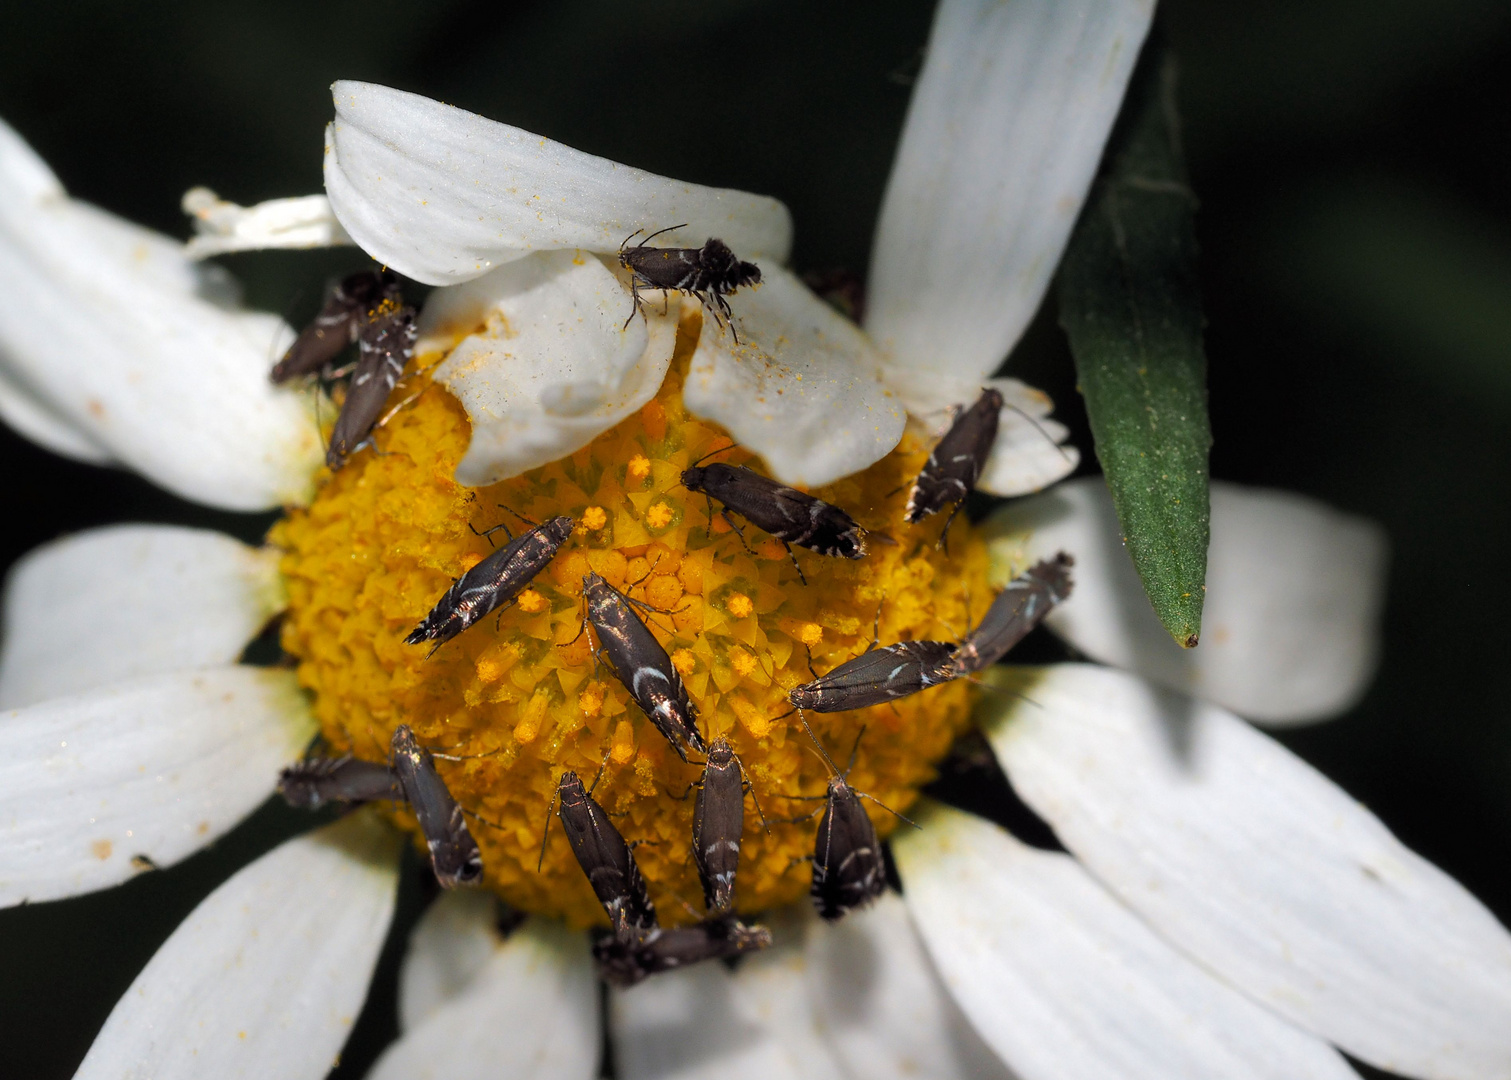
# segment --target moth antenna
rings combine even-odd
[[[415,401],[435,384],[427,383],[424,387],[402,400],[380,418],[374,426],[374,430],[384,427],[393,417],[405,407]]]
[[[504,826],[463,807],[459,807],[465,815],[477,821],[482,824],[499,831],[504,832],[508,831]]]
[[[856,737],[844,774],[842,774],[842,778],[847,778],[855,763],[858,753],[858,749],[862,738],[866,730],[866,725],[862,725]]]
[[[1020,692],[1006,689],[995,685],[982,679],[977,675],[971,674],[963,677],[968,681],[990,692],[1016,698],[1034,707],[1043,709],[1042,704]]]
[[[555,805],[559,797],[560,788],[558,779],[558,784],[548,803],[547,819],[544,826],[541,846],[537,866],[538,874],[543,866],[543,860],[549,834],[551,818],[554,812]]]
[[[905,816],[897,812],[867,793],[858,791],[852,788],[851,790],[858,796],[866,799],[876,804],[900,820],[921,831],[921,826]]]
[[[832,759],[807,722],[804,710],[797,708],[802,725],[814,744],[818,749],[823,760],[827,764],[833,775],[843,776],[837,768]]]
[[[753,804],[756,809],[764,830],[769,836],[770,828],[756,794],[754,784],[744,766],[743,760],[736,754],[735,759],[739,766]]]
[[[715,455],[734,448],[739,445],[732,440],[724,445],[711,450],[692,463],[689,468],[696,467],[709,458]]]
[[[649,241],[662,234],[682,228],[686,227],[688,223],[683,223],[663,228],[654,232],[648,233],[637,246],[642,247],[649,243]],[[638,233],[644,230],[637,230]]]
[[[539,524],[519,513],[506,504],[495,504],[498,508],[503,509],[512,514],[521,521],[532,528],[540,528]]]
[[[1070,456],[1061,445],[1054,440],[1044,429],[1037,420],[1015,405],[1004,403],[1006,407],[1017,413],[1030,423],[1062,457],[1066,462],[1071,462]]]

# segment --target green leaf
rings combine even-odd
[[[1197,645],[1204,599],[1209,527],[1208,454],[1211,438],[1206,401],[1201,302],[1196,277],[1195,206],[1182,159],[1174,100],[1174,66],[1153,42],[1140,63],[1098,179],[1070,241],[1059,279],[1060,320],[1069,338],[1099,458],[1115,504],[1127,548],[1157,615],[1180,646]]]

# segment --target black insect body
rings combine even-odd
[[[482,875],[482,864],[479,850],[467,827],[463,812],[438,774],[429,751],[418,745],[409,726],[400,725],[391,740],[392,768],[409,802],[426,841],[436,878],[444,888],[476,882]]]
[[[587,616],[619,679],[651,721],[669,741],[683,761],[687,761],[688,748],[706,755],[707,747],[696,725],[697,714],[679,675],[664,648],[633,610],[630,602],[596,573],[588,573],[583,580],[583,592],[587,605]]]
[[[426,616],[404,640],[412,645],[434,640],[436,648],[453,638],[482,618],[515,599],[548,564],[575,528],[575,520],[568,516],[559,516],[529,530],[479,562],[454,583]]]
[[[321,311],[309,326],[304,329],[270,373],[271,382],[278,384],[299,376],[315,373],[331,362],[344,348],[357,341],[361,328],[384,307],[398,307],[400,288],[397,277],[387,269],[379,271],[364,271],[348,276],[332,288]]]
[[[329,803],[354,804],[385,799],[399,801],[405,798],[402,787],[388,764],[360,760],[348,755],[336,758],[310,758],[285,768],[280,774],[278,789],[290,806],[301,809],[316,810]]]
[[[810,896],[819,915],[828,922],[838,920],[851,910],[868,905],[886,889],[885,869],[880,842],[875,828],[861,803],[861,795],[847,784],[843,776],[836,774],[829,778],[825,806],[815,842]]]
[[[639,245],[628,247],[629,237],[619,251],[619,261],[631,274],[633,305],[630,319],[641,307],[640,288],[675,290],[695,296],[704,306],[712,306],[729,326],[732,314],[725,297],[743,286],[759,284],[761,277],[760,268],[754,264],[740,260],[722,240],[711,238],[700,248],[658,248],[648,246],[648,241],[660,234],[682,226],[678,225],[649,234]]]
[[[1009,582],[997,596],[980,624],[960,645],[954,656],[954,676],[959,677],[978,672],[995,663],[1028,634],[1058,604],[1069,596],[1074,585],[1069,572],[1075,561],[1068,553],[1060,552],[1053,559],[1041,561]]]
[[[953,661],[958,647],[952,643],[922,640],[901,642],[880,648],[873,647],[810,682],[794,688],[789,692],[789,702],[798,709],[819,712],[833,712],[861,708],[901,698],[958,677]]]
[[[693,854],[703,889],[706,908],[711,915],[724,916],[732,911],[744,818],[744,784],[741,766],[727,739],[719,737],[708,750],[703,777],[695,800],[692,832]]]
[[[609,916],[616,940],[629,947],[638,947],[657,929],[655,911],[630,846],[614,826],[601,806],[594,801],[575,772],[562,773],[558,783],[559,815],[575,856],[600,902]]]
[[[412,355],[417,332],[414,322],[415,309],[406,306],[383,314],[364,324],[359,333],[359,357],[332,433],[327,453],[327,465],[334,471],[342,467],[350,454],[366,441],[380,416],[389,396]]]
[[[951,426],[936,446],[911,488],[905,512],[905,521],[915,523],[939,511],[947,504],[954,504],[941,536],[941,543],[962,503],[974,488],[996,439],[1003,398],[998,390],[987,388],[974,404],[957,415]]]
[[[864,529],[842,509],[741,466],[715,463],[705,466],[692,466],[681,473],[681,483],[685,488],[721,502],[723,516],[743,539],[743,533],[729,515],[734,512],[777,538],[785,546],[796,544],[826,556],[858,559],[865,555]]]
[[[593,949],[601,978],[616,986],[631,986],[654,974],[709,960],[729,958],[768,947],[772,939],[768,928],[758,925],[748,925],[730,915],[713,919],[691,926],[667,929],[655,928],[637,945],[630,945],[612,936],[606,936],[595,942]]]

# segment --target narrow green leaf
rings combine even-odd
[[[1059,274],[1060,320],[1069,337],[1099,459],[1111,491],[1128,550],[1156,613],[1179,645],[1197,645],[1204,599],[1209,527],[1208,454],[1211,438],[1206,401],[1201,302],[1197,283],[1193,196],[1187,182],[1175,113],[1173,63],[1152,44],[1141,61],[1099,177],[1074,232]]]

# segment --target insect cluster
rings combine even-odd
[[[709,959],[728,958],[770,945],[770,931],[737,918],[735,900],[746,795],[757,798],[728,739],[700,731],[697,709],[667,651],[642,616],[658,611],[591,572],[582,577],[583,629],[641,711],[683,761],[702,765],[691,828],[693,856],[703,890],[705,915],[691,926],[661,927],[629,843],[575,771],[560,773],[553,800],[575,857],[611,924],[594,946],[601,976],[612,983],[630,985],[654,973]],[[807,722],[806,713],[831,713],[885,703],[955,679],[972,677],[1001,658],[1070,593],[1070,557],[1063,553],[1015,577],[997,596],[978,625],[959,641],[872,642],[867,651],[788,691],[788,701],[831,770],[823,796],[775,795],[823,800],[812,856],[811,898],[820,916],[832,921],[874,900],[887,887],[883,848],[862,801],[871,797],[851,787]],[[329,448],[332,469],[366,439],[413,348],[413,311],[400,303],[397,282],[386,272],[352,275],[333,290],[320,314],[275,369],[274,380],[319,372],[336,378],[331,362],[353,340],[362,348]],[[394,732],[388,762],[313,757],[285,769],[279,788],[290,804],[306,808],[384,800],[407,802],[415,815],[437,878],[447,888],[480,880],[483,864],[462,810],[437,772],[432,752],[417,743],[409,726]],[[683,487],[720,504],[720,513],[749,551],[740,518],[780,541],[806,584],[794,545],[826,557],[856,559],[866,556],[869,533],[844,509],[743,467],[704,460],[680,473]],[[523,531],[456,579],[404,641],[437,649],[488,615],[506,610],[550,563],[578,526],[571,516],[558,516]],[[950,520],[973,488],[996,434],[1001,395],[990,390],[959,414],[913,483],[904,516],[913,524],[953,503]],[[638,286],[687,291],[729,317],[724,295],[759,280],[759,270],[712,239],[700,249],[621,248],[620,259]]]
[[[320,313],[299,335],[269,375],[275,385],[303,376],[318,376],[324,385],[345,381],[345,393],[327,448],[327,464],[333,471],[342,467],[350,455],[367,443],[374,428],[382,423],[383,408],[412,356],[417,333],[414,308],[403,304],[398,278],[389,270],[365,271],[350,275],[331,288]],[[354,342],[358,347],[358,360],[344,368],[334,362]]]

